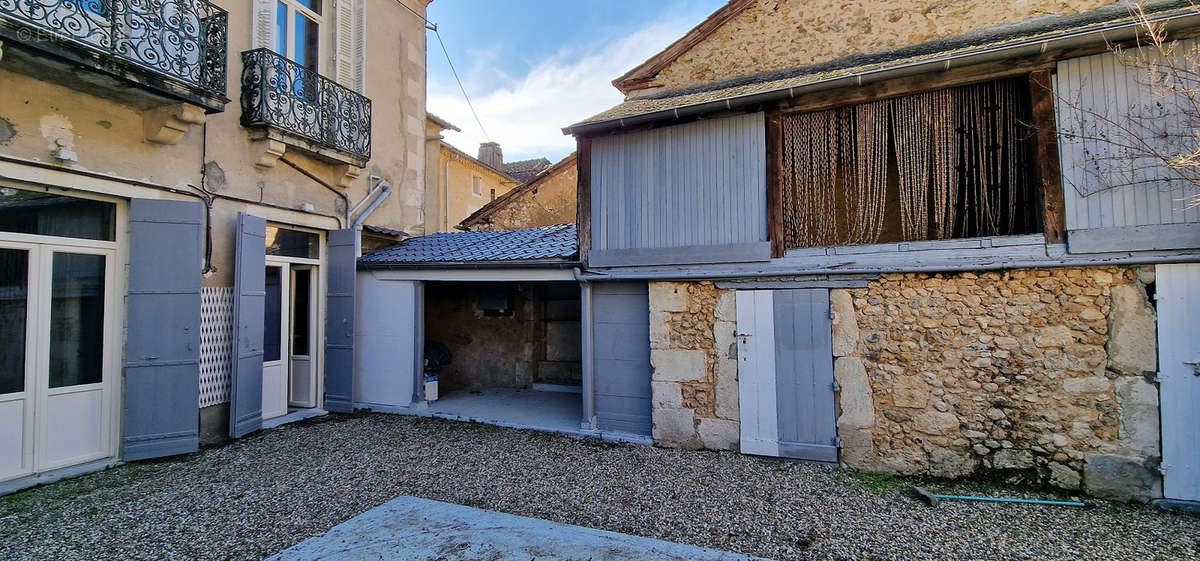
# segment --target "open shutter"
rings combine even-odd
[[[251,30],[253,48],[273,48],[275,44],[274,34],[275,30],[275,13],[277,0],[252,0]]]
[[[354,387],[354,335],[357,246],[357,232],[353,229],[329,231],[327,247],[327,280],[325,370],[325,391],[324,408],[329,411],[349,413],[353,411]]]
[[[335,61],[335,74],[337,82],[360,93],[364,91],[365,63],[365,35],[366,9],[364,0],[337,0],[336,6]]]
[[[239,212],[235,243],[234,290],[234,355],[232,363],[230,418],[230,435],[235,439],[260,429],[262,424],[262,378],[264,346],[265,281],[265,219]]]
[[[128,326],[124,370],[124,408],[122,456],[126,461],[193,452],[198,449],[199,342],[201,270],[204,208],[202,203],[191,201],[133,199],[130,204],[130,255],[128,297]]]
[[[834,462],[838,459],[833,368],[832,331],[828,289],[738,291],[737,296],[739,355],[739,389],[741,424],[741,448],[744,453]]]

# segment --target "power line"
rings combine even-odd
[[[400,5],[424,22],[426,29],[433,31],[436,36],[449,66],[478,126],[488,142],[491,142],[490,136],[486,131],[460,78],[452,62],[447,49],[440,35],[437,24],[429,22],[429,20],[400,0],[394,0]]]
[[[476,111],[451,60],[447,49],[435,25],[433,30],[444,53],[448,64],[469,107],[476,122],[487,141],[491,143],[491,139],[478,116]]]

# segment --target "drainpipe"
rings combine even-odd
[[[442,186],[443,194],[443,224],[442,231],[449,231],[449,185],[450,163],[460,159],[458,154],[451,154],[454,156],[446,162],[445,166]]]
[[[361,213],[354,217],[350,226],[357,233],[356,238],[356,255],[361,257],[361,233],[362,227],[366,220],[386,199],[391,194],[392,190],[389,184],[384,180],[377,176],[371,176],[370,179],[377,180],[376,188],[372,189],[376,194],[369,204]]]
[[[581,333],[582,338],[581,363],[582,392],[583,396],[581,428],[585,430],[596,430],[595,407],[595,392],[593,317],[593,303],[592,286],[590,282],[582,277],[580,268],[574,268],[572,272],[574,277],[581,287]]]

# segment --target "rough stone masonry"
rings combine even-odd
[[[1160,495],[1158,394],[1151,380],[1156,369],[1156,323],[1146,286],[1153,282],[1153,268],[1109,268],[1019,270],[977,273],[884,275],[864,289],[831,290],[835,377],[840,386],[837,426],[844,443],[840,459],[847,467],[887,473],[924,474],[952,478],[994,469],[1016,480],[1084,490],[1099,496],[1144,499]],[[651,283],[650,293],[655,442],[667,446],[736,449],[739,436],[734,294],[707,283]]]

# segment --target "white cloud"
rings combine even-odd
[[[611,80],[648,59],[685,33],[695,23],[689,18],[674,17],[670,21],[656,23],[614,41],[598,45],[591,49],[564,49],[532,65],[528,74],[497,85],[495,89],[486,92],[470,91],[474,105],[491,139],[502,144],[506,161],[545,156],[555,161],[574,150],[574,138],[562,134],[560,129],[622,102],[623,95],[611,85]],[[463,132],[446,131],[446,141],[473,155],[485,139],[455,83],[440,83],[430,79],[427,103],[428,110],[462,128]],[[429,57],[441,56],[440,52],[431,51]]]

